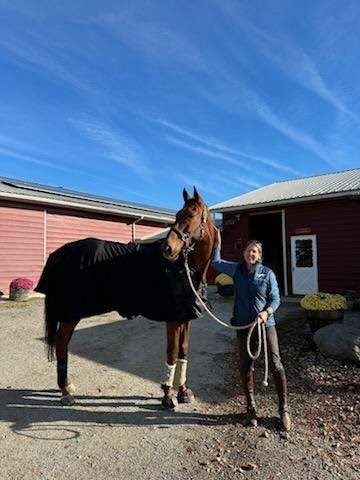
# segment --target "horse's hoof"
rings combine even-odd
[[[195,398],[193,393],[191,389],[188,387],[187,386],[185,390],[180,390],[177,395],[178,404],[179,403],[190,403],[194,402]]]
[[[68,395],[64,395],[62,396],[60,401],[63,406],[71,406],[75,404],[75,401],[73,396],[69,394]]]
[[[171,397],[164,396],[162,399],[161,404],[161,405],[164,410],[171,411],[175,411],[178,404],[178,402],[175,396]]]
[[[65,386],[67,387],[65,387],[69,394],[75,393],[76,391],[76,386],[72,383],[69,384]]]

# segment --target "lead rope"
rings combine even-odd
[[[261,353],[262,343],[264,347],[264,358],[265,364],[263,385],[266,387],[268,386],[268,356],[266,336],[266,330],[264,322],[261,325],[260,321],[256,320],[244,326],[233,326],[226,323],[220,319],[214,314],[211,311],[203,301],[198,293],[195,288],[192,281],[190,269],[188,264],[188,260],[185,254],[185,268],[190,285],[193,292],[200,303],[209,315],[218,323],[230,329],[235,330],[240,330],[249,329],[247,336],[247,352],[251,360],[255,361],[259,358]],[[251,347],[250,344],[251,336],[256,326],[257,324],[258,338],[258,345],[257,350],[254,355],[251,351]]]

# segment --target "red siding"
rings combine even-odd
[[[103,217],[94,216],[92,217],[77,215],[73,212],[60,212],[49,211],[47,214],[47,256],[53,251],[65,243],[88,237],[93,237],[127,243],[132,240],[132,224],[133,220],[126,218]],[[153,233],[162,229],[157,224],[151,225],[145,225],[135,224],[135,237],[139,237]]]
[[[149,235],[154,234],[161,231],[166,227],[163,225],[158,224],[150,225],[136,224],[135,227],[135,237],[136,239],[140,239]]]
[[[133,219],[92,213],[74,211],[67,209],[48,208],[45,213],[45,208],[10,202],[4,202],[0,207],[0,291],[8,293],[10,281],[17,277],[26,277],[32,279],[36,284],[41,273],[45,258],[53,251],[65,243],[90,236],[99,238],[127,243],[132,240],[132,225]],[[147,224],[135,225],[136,236],[142,236],[157,232],[166,225],[153,222]]]
[[[131,240],[131,226],[120,221],[116,221],[78,216],[74,214],[65,214],[53,213],[47,212],[47,241],[46,248],[47,256],[56,249],[66,243],[88,237],[94,237],[108,240],[112,240],[126,243]]]
[[[0,290],[8,293],[10,281],[18,277],[25,277],[37,282],[43,266],[44,254],[43,242],[44,234],[44,215],[42,211],[19,206],[15,207],[11,206],[0,206]]]
[[[354,200],[342,199],[286,207],[287,252],[288,256],[288,278],[291,292],[290,236],[296,235],[296,229],[309,228],[311,234],[315,234],[317,238],[319,290],[331,292],[346,290],[355,290],[360,291],[360,204]]]
[[[310,234],[315,234],[317,238],[319,291],[340,292],[346,290],[355,290],[360,293],[360,201],[353,199],[339,199],[292,205],[282,207],[285,211],[286,235],[286,247],[288,290],[292,294],[290,237],[297,234],[297,230],[304,229]],[[223,251],[224,258],[236,260],[239,256],[239,251],[234,248],[235,239],[241,237],[245,243],[249,236],[249,213],[255,212],[259,214],[271,211],[270,207],[266,209],[244,211],[224,214]]]

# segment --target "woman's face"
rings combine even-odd
[[[243,253],[245,261],[248,265],[255,265],[257,261],[261,260],[261,256],[260,252],[258,248],[255,244],[250,244]]]

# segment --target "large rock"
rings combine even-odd
[[[360,364],[360,315],[354,315],[344,320],[343,323],[336,323],[320,329],[314,334],[314,341],[322,354],[326,356],[340,360],[349,360]]]

